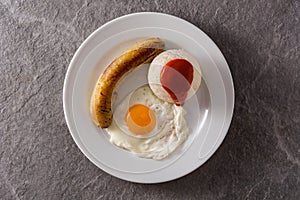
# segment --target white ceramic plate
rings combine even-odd
[[[185,175],[196,169],[209,159],[219,146],[225,137],[231,121],[234,105],[234,91],[232,78],[227,63],[219,49],[207,35],[198,28],[188,22],[174,16],[158,13],[150,13],[146,12],[127,15],[108,22],[93,33],[84,41],[75,54],[70,64],[65,78],[63,98],[65,117],[70,131],[74,140],[83,153],[98,167],[110,174],[128,181],[144,183],[155,183],[169,181]],[[193,55],[200,62],[203,79],[200,87],[195,96],[186,102],[184,107],[187,111],[186,119],[190,132],[188,139],[176,152],[166,159],[157,161],[140,158],[109,143],[106,132],[94,125],[89,114],[89,102],[94,87],[100,74],[113,59],[126,48],[142,38],[158,37],[165,41],[167,49],[178,48],[183,48]],[[147,83],[147,72],[148,66],[143,66],[128,76],[120,86],[116,103],[120,102],[124,96],[138,87]]]

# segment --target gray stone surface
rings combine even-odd
[[[300,20],[300,2],[295,0],[259,1],[195,0],[179,1],[162,1],[156,0],[149,3],[140,0],[120,1],[69,1],[55,0],[51,1],[25,0],[18,1],[0,0],[0,65],[1,71],[0,110],[0,199],[7,199],[206,199],[300,199]],[[213,157],[196,171],[180,179],[167,183],[151,185],[136,184],[120,180],[107,174],[89,162],[76,146],[69,133],[64,118],[62,104],[62,92],[64,76],[71,58],[83,40],[97,28],[115,17],[138,11],[155,11],[169,13],[186,19],[202,29],[213,39],[223,52],[229,64],[234,80],[236,92],[236,104],[232,124],[224,142]]]

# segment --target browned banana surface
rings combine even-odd
[[[144,40],[137,43],[125,51],[110,64],[101,75],[94,90],[91,101],[91,112],[93,119],[96,124],[102,128],[106,128],[109,127],[112,121],[112,94],[118,83],[124,75],[142,64],[150,62],[160,53],[164,50],[164,42],[158,38],[150,38],[145,40]]]

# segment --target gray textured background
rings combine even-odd
[[[1,73],[0,110],[0,199],[206,199],[300,199],[300,193],[300,14],[300,2],[293,0],[271,1],[235,1],[219,0],[155,1],[148,3],[141,0],[123,1],[64,1],[56,0],[47,2],[35,0],[19,1],[0,0],[0,61]],[[153,185],[136,184],[120,180],[107,174],[89,162],[76,146],[69,133],[63,116],[62,99],[63,80],[69,63],[76,50],[86,37],[101,25],[116,17],[137,11],[155,11],[173,14],[189,21],[202,29],[214,40],[226,57],[234,79],[236,92],[236,105],[231,127],[223,144],[209,161],[192,173],[178,180],[166,183]]]

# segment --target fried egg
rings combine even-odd
[[[179,146],[185,141],[189,133],[188,127],[184,118],[185,110],[180,106],[176,106],[175,104],[166,102],[156,97],[148,85],[138,88],[126,97],[124,99],[116,108],[114,112],[114,118],[111,126],[106,129],[108,134],[110,135],[110,142],[115,145],[131,152],[140,157],[157,160],[161,160],[171,154]]]

